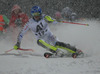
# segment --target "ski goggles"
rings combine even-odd
[[[40,13],[36,12],[36,13],[31,14],[34,16],[40,16]]]

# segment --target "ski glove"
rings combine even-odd
[[[21,43],[17,42],[14,47],[14,48],[16,51],[19,47],[20,49],[20,44]]]
[[[46,16],[44,17],[47,22],[50,23],[55,21],[55,19],[54,19],[49,16]]]

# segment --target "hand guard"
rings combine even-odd
[[[21,43],[17,42],[14,47],[14,48],[16,51],[19,47],[20,49],[20,44]]]

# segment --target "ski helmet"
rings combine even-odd
[[[42,14],[42,11],[40,7],[38,6],[33,6],[31,10],[31,15],[34,16],[38,16]]]

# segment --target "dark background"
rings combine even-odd
[[[100,18],[100,0],[0,0],[0,14],[4,14],[8,16],[8,18],[10,18],[11,10],[11,9],[14,4],[18,4],[22,9],[22,10],[30,16],[30,8],[31,10],[32,6],[37,5],[41,7],[43,12],[44,13],[49,15],[53,17],[54,13],[57,11],[61,11],[63,8],[68,6],[69,7],[73,9],[73,11],[77,13],[80,17],[93,18]]]

